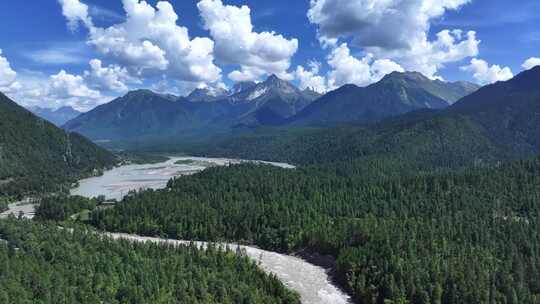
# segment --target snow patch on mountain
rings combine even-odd
[[[256,88],[252,93],[251,91],[250,95],[245,99],[250,101],[258,98],[262,96],[268,92],[269,90],[269,88],[265,86],[264,87],[260,87]]]

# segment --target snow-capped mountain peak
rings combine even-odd
[[[249,86],[245,89],[235,94],[231,95],[231,100],[233,103],[246,102],[265,100],[274,97],[278,97],[285,100],[302,98],[302,92],[292,84],[279,78],[275,75],[270,75],[265,81]]]

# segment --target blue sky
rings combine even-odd
[[[168,23],[168,29],[150,34],[142,32],[137,35],[104,33],[108,29],[122,26],[126,21],[126,1],[139,6],[142,2],[135,0],[116,1],[104,0],[28,0],[24,1],[3,1],[0,5],[0,56],[5,62],[0,61],[0,88],[22,104],[56,107],[67,104],[84,110],[123,94],[128,89],[145,87],[160,91],[184,94],[196,87],[230,86],[236,80],[263,80],[268,74],[275,73],[303,87],[314,87],[323,92],[347,83],[368,85],[392,70],[417,70],[430,77],[448,80],[467,80],[484,84],[505,79],[522,71],[526,59],[540,57],[540,0],[511,1],[505,0],[429,0],[387,1],[386,7],[377,7],[377,0],[275,0],[271,1],[207,0],[201,5],[198,0],[168,1],[179,18],[175,25]],[[180,28],[189,31],[188,39],[180,35],[173,46],[167,39]],[[158,14],[157,1],[149,0],[145,10]],[[192,51],[189,55],[183,54],[178,42]],[[143,27],[147,20],[141,17],[133,22]],[[227,33],[221,31],[224,24],[233,30]],[[134,32],[135,27],[125,25],[126,32]],[[99,65],[89,66],[91,59],[99,60]],[[143,45],[144,40],[151,41],[153,48]],[[376,8],[362,7],[374,2]],[[244,5],[249,6],[249,12],[239,8]],[[204,41],[194,42],[196,37],[202,37]],[[436,34],[449,29],[445,36]],[[125,46],[119,45],[118,39],[126,42]],[[429,4],[432,9],[420,11]],[[114,45],[104,39],[114,39]]]

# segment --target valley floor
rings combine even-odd
[[[273,252],[249,246],[239,246],[235,244],[221,244],[233,249],[239,248],[249,257],[255,261],[265,272],[274,274],[290,289],[300,294],[302,303],[307,304],[344,304],[351,303],[350,297],[334,285],[326,269],[312,264],[300,258],[288,255]],[[164,180],[162,187],[170,177],[171,172],[179,173],[174,163],[187,158],[172,158],[164,163],[149,165],[136,165],[124,166],[130,172],[150,172]],[[180,240],[146,237],[136,235],[117,233],[105,233],[105,235],[114,239],[124,239],[136,242],[150,242],[163,244],[184,245],[189,244],[190,240]],[[31,219],[35,213],[35,205],[27,201],[11,203],[7,211],[0,213],[0,218],[6,218],[10,215]],[[104,183],[99,187],[91,187],[95,190],[111,189],[110,184],[116,182],[108,177],[109,175],[106,171],[104,176],[86,179],[95,183]],[[222,165],[244,162],[240,160],[196,158],[188,158],[197,160],[211,161],[217,165]],[[258,162],[285,168],[294,168],[294,166],[278,163]],[[126,169],[118,168],[111,170],[111,172],[122,171],[120,175],[127,176]],[[196,242],[197,246],[206,247],[208,242]],[[201,166],[197,171],[204,170]],[[161,171],[167,171],[169,174],[165,174]],[[85,195],[90,197],[94,195]],[[143,179],[148,182],[147,178]]]

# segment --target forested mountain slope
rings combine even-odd
[[[540,153],[540,65],[519,74],[509,81],[499,82],[485,87],[470,95],[463,98],[448,110],[449,114],[457,113],[468,116],[487,130],[487,135],[495,141],[499,142],[518,155],[535,155]]]
[[[387,164],[390,171],[398,165],[417,170],[422,168],[445,167],[459,167],[474,164],[479,165],[509,158],[507,153],[486,136],[483,128],[464,116],[448,116],[427,112],[414,117],[410,116],[399,120],[387,121],[367,127],[355,126],[347,126],[325,129],[300,129],[296,130],[274,129],[257,132],[253,134],[228,138],[214,145],[204,145],[192,149],[193,153],[215,156],[223,156],[250,159],[277,160],[300,165],[312,165],[346,161],[356,161],[366,163],[378,162]]]
[[[76,133],[68,133],[19,106],[0,92],[0,196],[28,193],[51,191],[57,190],[83,176],[105,167],[114,165],[116,161],[115,156]]]

